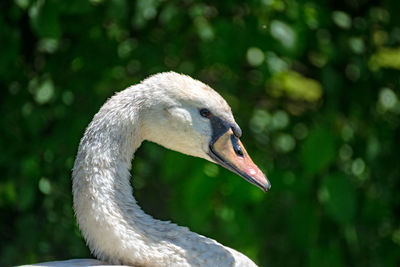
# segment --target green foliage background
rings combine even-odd
[[[242,139],[254,161],[265,171],[272,183],[272,190],[266,194],[237,176],[213,164],[173,152],[147,142],[139,150],[133,166],[135,195],[145,211],[160,219],[171,220],[245,253],[261,266],[400,266],[400,180],[399,143],[400,103],[398,98],[400,81],[400,0],[355,0],[347,1],[319,0],[202,1],[118,0],[107,1],[95,0],[2,0],[0,4],[0,77],[1,94],[0,183],[0,266],[91,256],[75,223],[72,207],[70,174],[77,146],[86,126],[104,101],[114,93],[155,73],[170,70],[184,73],[208,83],[227,99],[244,134]]]

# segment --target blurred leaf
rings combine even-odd
[[[70,1],[62,1],[59,3],[60,12],[62,12],[64,14],[83,14],[88,12],[91,11],[90,1],[72,0],[68,0]]]
[[[307,266],[314,267],[324,266],[329,267],[337,267],[346,266],[343,262],[343,255],[342,257],[340,250],[341,252],[340,246],[336,243],[331,244],[333,245],[327,246],[326,245],[319,247],[315,248],[311,250],[310,251],[309,265]]]
[[[305,141],[301,150],[300,159],[304,166],[305,171],[310,174],[315,174],[319,172],[330,165],[334,161],[336,157],[336,148],[335,141],[334,137],[331,132],[324,128],[316,128],[311,131],[308,137]]]
[[[320,99],[322,95],[322,88],[319,82],[309,78],[307,78],[296,72],[292,71],[287,71],[276,75],[269,81],[268,85],[268,90],[273,96],[278,97],[283,95],[296,100],[304,100],[314,102]]]
[[[20,38],[18,33],[5,25],[3,20],[0,15],[0,33],[1,47],[0,54],[1,58],[0,63],[0,79],[8,80],[8,79],[12,78],[12,72],[11,70],[15,69],[15,65],[17,60],[18,54],[20,47]]]
[[[309,251],[311,246],[314,242],[317,236],[318,228],[318,220],[314,209],[309,209],[310,203],[305,203],[298,201],[293,207],[293,209],[290,215],[290,226],[293,245],[295,245],[300,249],[307,251]]]
[[[47,38],[53,38],[58,39],[61,35],[61,28],[59,20],[58,6],[55,0],[50,0],[46,1],[42,0],[38,0],[36,3],[31,6],[29,10],[30,20],[32,26],[35,31],[40,37]]]
[[[320,191],[320,199],[324,204],[329,215],[338,222],[342,224],[347,224],[351,223],[354,218],[356,209],[356,192],[351,182],[348,177],[342,174],[338,173],[339,174],[334,174],[324,177],[322,180]]]
[[[3,206],[8,204],[10,205],[14,205],[17,199],[16,195],[16,189],[14,183],[13,183],[10,181],[6,182],[8,183],[0,183],[0,206]]]
[[[380,48],[376,53],[371,56],[369,63],[369,67],[373,70],[378,70],[381,68],[391,68],[395,69],[400,70],[400,48],[389,48],[385,47],[387,48]]]

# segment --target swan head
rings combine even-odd
[[[190,77],[172,72],[155,74],[141,83],[153,93],[151,99],[142,115],[143,138],[161,145],[167,148],[186,154],[202,158],[220,165],[236,173],[251,183],[266,191],[270,189],[270,183],[264,174],[252,161],[239,139],[242,135],[242,131],[235,121],[229,106],[219,94],[207,85]]]

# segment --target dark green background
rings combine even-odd
[[[1,0],[0,5],[0,123],[0,213],[0,266],[90,256],[74,220],[71,193],[71,170],[78,144],[86,126],[105,100],[114,93],[155,73],[170,70],[187,74],[209,84],[227,99],[243,132],[242,140],[253,160],[267,173],[273,188],[266,194],[237,176],[211,163],[169,151],[154,144],[146,143],[140,148],[133,165],[133,184],[136,197],[145,211],[160,219],[171,220],[245,253],[261,266],[400,266],[400,145],[400,103],[398,98],[400,81],[400,1],[351,0],[347,1],[321,0],[200,1],[118,0],[108,1],[62,0]]]

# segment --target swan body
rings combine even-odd
[[[130,171],[133,154],[145,139],[182,153],[202,158],[219,164],[235,172],[266,191],[270,187],[269,182],[248,156],[239,140],[241,130],[234,120],[229,106],[221,96],[208,86],[187,76],[171,72],[155,74],[142,82],[116,94],[104,104],[87,128],[80,144],[73,170],[73,197],[75,214],[82,233],[92,253],[100,260],[107,263],[135,266],[256,266],[251,260],[241,253],[220,244],[214,240],[197,234],[184,227],[168,222],[154,219],[140,208],[133,196],[130,181]],[[86,260],[87,266],[101,262]]]
[[[116,267],[116,265],[108,265],[105,263],[98,260],[92,259],[71,259],[73,260],[57,261],[50,262],[35,264],[19,266],[22,267],[39,267],[37,266],[44,267],[73,267],[71,266],[78,267],[85,267],[89,266],[94,267],[104,267],[108,266],[111,267]],[[126,267],[121,265],[120,267]]]

